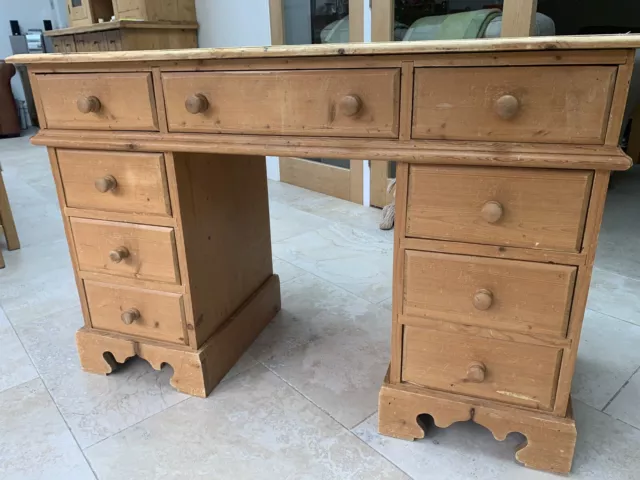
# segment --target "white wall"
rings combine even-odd
[[[199,47],[206,47],[262,46],[271,44],[270,35],[269,0],[196,0],[196,9],[199,26]]]
[[[67,26],[66,4],[66,0],[0,0],[0,59],[4,59],[12,54],[9,38],[11,32],[9,20],[17,20],[21,27],[23,34],[29,29],[43,29],[43,20],[51,20],[54,28],[62,28]],[[17,73],[12,79],[12,89],[15,97],[20,100],[24,100],[24,92]]]

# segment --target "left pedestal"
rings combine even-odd
[[[265,157],[204,154],[100,151],[93,150],[49,149],[50,156],[85,321],[76,338],[82,366],[85,371],[107,375],[133,355],[144,358],[157,370],[167,363],[175,370],[170,384],[183,393],[205,397],[226,374],[280,308],[279,278],[273,275]]]

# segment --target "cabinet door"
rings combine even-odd
[[[89,0],[67,0],[67,4],[70,24],[74,26],[90,25],[92,21],[90,14],[90,8],[88,4]]]

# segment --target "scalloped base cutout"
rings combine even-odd
[[[99,374],[109,374],[119,368],[126,368],[125,362],[132,357],[137,356],[147,361],[155,370],[160,370],[164,364],[170,365],[174,372],[170,382],[172,386],[181,392],[200,397],[206,397],[224,377],[264,328],[280,310],[280,283],[277,275],[272,275],[198,350],[190,350],[186,347],[173,346],[145,340],[134,340],[125,336],[84,327],[76,332],[76,341],[81,364],[84,371]]]
[[[570,403],[566,418],[507,407],[480,400],[475,401],[465,397],[460,397],[442,392],[427,391],[423,389],[404,384],[390,385],[386,378],[379,395],[379,432],[384,435],[409,440],[424,438],[426,429],[431,425],[446,428],[457,422],[472,421],[487,428],[493,435],[496,440],[503,441],[511,432],[518,432],[527,439],[515,449],[515,459],[527,467],[558,473],[570,473],[576,442],[576,430]],[[434,423],[429,422],[429,416]]]

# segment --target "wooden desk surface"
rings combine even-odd
[[[176,50],[94,53],[74,54],[43,54],[39,55],[27,54],[9,57],[6,61],[10,63],[35,64],[96,63],[115,62],[148,62],[186,60],[201,60],[241,58],[345,56],[372,55],[390,55],[442,53],[532,51],[640,48],[640,35],[623,35],[568,36],[453,40],[437,41],[366,43],[252,47],[230,48],[211,48]]]

